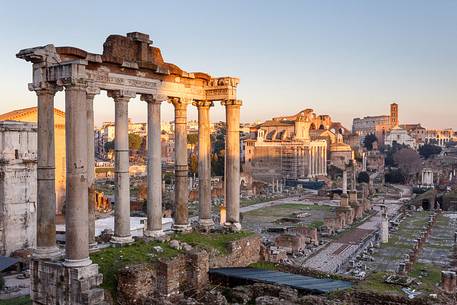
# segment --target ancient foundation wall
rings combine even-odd
[[[104,290],[97,287],[103,282],[103,275],[98,273],[98,265],[94,264],[85,267],[69,268],[63,266],[61,262],[55,262],[32,259],[31,266],[31,296],[33,305],[104,305]]]
[[[229,243],[227,254],[222,256],[211,256],[209,262],[209,268],[232,267],[244,267],[256,262],[260,260],[261,237],[257,235],[254,235],[238,240]]]

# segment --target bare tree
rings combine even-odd
[[[403,148],[395,153],[393,157],[395,162],[400,170],[401,170],[406,177],[406,179],[409,183],[411,177],[415,175],[421,171],[422,160],[419,154],[414,150],[410,148]]]

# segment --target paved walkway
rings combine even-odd
[[[304,262],[303,266],[309,268],[325,272],[333,273],[337,272],[339,268],[353,256],[357,253],[361,245],[369,239],[371,235],[379,229],[382,219],[379,211],[377,214],[369,218],[363,223],[343,234],[335,240],[329,243],[315,255]],[[398,204],[390,204],[388,207],[388,214],[391,216],[395,215],[400,207]]]

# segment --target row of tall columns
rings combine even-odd
[[[85,81],[65,84],[66,156],[67,163],[66,208],[65,215],[66,233],[65,266],[78,267],[90,265],[89,248],[95,247],[95,167],[93,138],[94,122],[93,100],[99,90],[89,89]],[[38,98],[38,120],[37,239],[37,246],[33,255],[40,258],[48,258],[59,257],[61,253],[56,245],[55,214],[55,154],[54,131],[54,96],[58,87],[50,85],[36,91]],[[137,94],[128,91],[116,90],[107,92],[115,101],[115,232],[112,241],[115,245],[133,242],[130,231],[130,203],[128,129],[128,101]],[[162,218],[160,120],[160,106],[163,99],[156,99],[151,95],[143,95],[142,99],[148,103],[148,220],[145,236],[157,236],[162,234]],[[240,157],[239,120],[241,101],[229,100],[222,103],[226,108],[227,129],[226,144],[226,189],[227,225],[239,228]],[[188,201],[187,178],[187,100],[174,98],[170,100],[175,108],[176,197],[175,230],[185,230],[189,227],[187,205]],[[211,186],[209,109],[213,104],[207,101],[195,102],[199,112],[199,132],[200,224],[206,226],[214,225],[211,218]]]
[[[323,146],[311,146],[309,154],[310,155],[309,160],[310,160],[309,165],[309,176],[312,177],[319,175],[326,175],[327,173],[327,152],[325,147]]]
[[[88,90],[85,82],[65,84],[66,142],[67,175],[65,220],[66,226],[66,237],[65,266],[83,266],[91,264],[89,257],[89,246],[95,247],[95,180],[93,130],[93,99],[98,90]],[[41,88],[36,91],[38,98],[38,157],[37,186],[37,245],[34,251],[34,256],[38,258],[58,258],[62,254],[56,245],[55,212],[56,199],[55,194],[55,151],[54,118],[54,97],[58,87],[48,82],[45,88]]]

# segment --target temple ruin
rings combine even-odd
[[[103,54],[95,54],[73,47],[56,47],[49,45],[21,50],[16,56],[33,64],[33,79],[28,89],[37,93],[38,103],[37,234],[37,244],[32,262],[32,302],[36,304],[103,304],[103,289],[98,288],[102,281],[102,275],[98,273],[98,266],[92,263],[89,257],[89,248],[95,246],[95,227],[94,150],[93,139],[94,119],[93,102],[102,89],[115,101],[115,230],[112,244],[119,246],[133,242],[129,226],[130,215],[128,129],[128,102],[138,95],[147,103],[148,127],[148,164],[147,227],[144,236],[155,237],[162,235],[161,161],[160,150],[160,123],[161,103],[166,100],[175,107],[175,197],[174,228],[177,232],[190,230],[188,211],[188,175],[186,123],[187,119],[187,107],[192,104],[198,108],[199,142],[199,223],[206,228],[214,225],[211,216],[209,109],[219,100],[226,110],[226,190],[225,203],[227,212],[225,225],[236,230],[241,229],[239,216],[240,172],[240,149],[239,128],[241,100],[237,100],[236,92],[239,79],[231,77],[216,78],[201,72],[189,73],[163,60],[160,49],[153,47],[148,34],[133,32],[123,36],[110,34],[103,46]],[[54,96],[60,90],[65,90],[66,178],[66,207],[65,212],[66,234],[65,254],[64,259],[56,243],[55,220],[56,199],[55,184]]]

